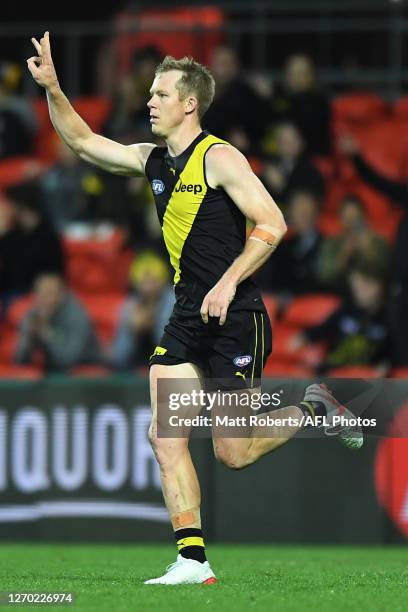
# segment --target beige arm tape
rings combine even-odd
[[[282,232],[279,228],[271,226],[264,224],[260,225],[256,225],[254,229],[249,236],[248,240],[249,239],[255,240],[259,242],[262,242],[273,249],[277,247],[280,241],[282,236]]]
[[[172,525],[174,530],[187,527],[194,527],[201,524],[201,520],[200,513],[198,509],[192,509],[171,515],[171,519]]]

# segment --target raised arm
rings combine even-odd
[[[387,197],[404,205],[407,205],[408,199],[408,184],[390,179],[379,172],[369,164],[365,160],[361,154],[358,142],[350,135],[344,135],[339,142],[339,147],[342,152],[349,156],[361,178],[372,187],[382,193]]]
[[[71,149],[83,159],[115,174],[132,175],[144,174],[145,163],[151,151],[156,146],[149,143],[143,143],[127,146],[121,144],[94,133],[86,123],[73,108],[60,87],[51,54],[49,33],[45,32],[39,43],[35,38],[31,39],[38,54],[27,60],[28,67],[35,81],[46,90],[50,116],[53,125],[58,134]]]
[[[215,188],[219,187],[224,189],[244,215],[252,222],[255,227],[248,240],[242,253],[231,265],[217,284],[205,297],[201,310],[203,321],[208,322],[208,316],[220,317],[220,325],[224,324],[228,307],[234,296],[237,285],[255,272],[259,267],[263,265],[275,249],[286,231],[286,225],[282,213],[261,182],[252,171],[246,158],[236,149],[229,145],[215,145],[208,152],[206,156],[206,174],[209,185]]]

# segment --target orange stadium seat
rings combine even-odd
[[[340,176],[335,180],[329,182],[327,186],[326,195],[324,202],[324,208],[321,214],[322,218],[327,215],[336,216],[342,198],[349,193],[352,193],[352,183],[355,179],[355,173],[353,168],[347,160],[342,160],[340,171],[343,175],[343,168],[346,168],[349,175],[348,177]],[[345,162],[343,166],[343,161]]]
[[[354,194],[360,197],[364,203],[368,221],[372,228],[387,240],[392,241],[401,218],[402,210],[397,206],[393,206],[391,201],[358,178],[350,166],[350,171],[354,173],[353,175],[338,181],[333,182],[329,185],[325,203],[325,208],[319,220],[319,227],[323,234],[330,236],[335,235],[340,228],[337,216],[337,212],[341,201],[347,194]]]
[[[100,132],[107,118],[112,106],[111,101],[105,97],[97,96],[89,96],[85,97],[80,97],[73,100],[72,104],[75,109],[91,128],[93,131]]]
[[[326,182],[328,182],[332,180],[334,176],[335,170],[335,165],[333,159],[326,157],[314,156],[312,160],[314,165],[320,172],[323,176]]]
[[[43,94],[38,97],[33,99],[31,103],[32,108],[37,120],[38,126],[40,131],[46,128],[52,129],[52,124],[49,115],[47,99]]]
[[[365,210],[370,224],[377,230],[377,228],[381,231],[382,226],[384,228],[390,219],[393,213],[397,209],[393,207],[391,201],[383,195],[362,181],[358,180],[354,184],[352,191],[354,194],[361,198],[364,203]]]
[[[340,222],[337,216],[332,212],[325,212],[319,216],[319,229],[321,233],[325,236],[330,237],[337,235],[341,231],[341,227]]]
[[[327,349],[324,343],[307,343],[300,348],[296,350],[291,349],[290,342],[303,329],[279,324],[273,329],[273,349],[272,354],[268,360],[272,362],[283,362],[301,365],[312,368],[316,368],[322,361],[327,351]]]
[[[36,154],[43,160],[52,161],[56,158],[55,136],[55,132],[49,116],[48,105],[45,96],[40,96],[32,101],[33,112],[35,113],[38,125],[38,133],[36,141]]]
[[[408,365],[407,367],[403,367],[395,368],[391,371],[391,375],[390,373],[391,378],[408,379]]]
[[[100,255],[113,255],[120,251],[122,247],[124,239],[123,231],[119,229],[114,229],[107,237],[99,238],[73,238],[69,236],[63,236],[64,248],[68,255],[76,255],[79,253],[83,254],[96,253]]]
[[[149,367],[147,366],[138,366],[134,371],[135,374],[139,376],[148,377],[149,375]]]
[[[41,173],[45,167],[39,161],[34,158],[28,157],[14,157],[0,161],[0,188],[5,188],[33,177]]]
[[[164,55],[172,55],[176,57],[193,56],[199,61],[210,65],[212,51],[214,47],[220,44],[224,37],[222,30],[224,16],[220,8],[213,6],[200,6],[194,7],[184,6],[170,9],[166,7],[141,11],[133,11],[125,10],[118,14],[115,20],[115,37],[114,41],[118,62],[118,70],[119,76],[130,72],[132,60],[136,51],[148,46],[154,46]],[[132,25],[137,31],[128,32]]]
[[[399,180],[408,176],[407,171],[408,141],[408,120],[403,120],[389,119],[376,122],[374,124],[356,130],[354,134],[361,148],[363,154],[369,163],[371,163],[382,173],[389,176],[394,179]]]
[[[102,240],[95,239],[78,240],[64,237],[64,248],[67,258],[67,274],[69,283],[77,292],[123,292],[127,288],[129,268],[134,256],[132,252],[123,248],[124,242],[124,234],[119,230],[115,230],[110,237]]]
[[[20,297],[13,301],[8,310],[7,315],[7,321],[10,326],[14,329],[18,328],[22,320],[26,314],[33,304],[34,298],[33,294],[28,294],[30,295]]]
[[[395,103],[393,107],[393,112],[394,116],[398,119],[408,120],[408,96],[404,96],[395,102]]]
[[[276,319],[279,307],[279,301],[276,297],[271,294],[267,293],[262,293],[262,298],[271,323],[273,325]]]
[[[263,171],[264,165],[261,159],[258,157],[254,155],[248,155],[247,158],[252,170],[255,174],[259,176]]]
[[[381,98],[373,93],[356,92],[339,96],[332,101],[332,109],[335,123],[341,122],[342,124],[363,125],[386,117],[388,112],[388,104]]]
[[[96,328],[97,333],[103,344],[112,340],[112,338],[117,325],[121,308],[124,302],[125,296],[122,294],[114,293],[108,294],[104,293],[102,294],[83,294],[78,297],[80,299],[87,311]]]
[[[16,330],[7,325],[3,325],[1,329],[0,336],[0,364],[9,364],[13,361],[13,357],[15,353],[17,340],[17,334]]]
[[[56,157],[56,143],[58,138],[52,125],[49,115],[47,99],[43,96],[33,100],[32,105],[33,111],[36,116],[39,128],[36,145],[36,154],[43,160],[50,161],[54,161]],[[73,106],[94,131],[100,131],[111,109],[111,101],[103,97],[97,96],[75,98],[72,102]]]
[[[321,323],[340,305],[340,300],[336,295],[315,294],[311,294],[295,298],[289,305],[282,320],[285,325],[299,328],[311,326]]]
[[[71,256],[67,262],[67,270],[69,283],[76,291],[83,292],[95,292],[102,293],[113,288],[111,286],[112,281],[111,266],[101,258],[94,256],[86,256],[78,254],[78,256]]]
[[[313,376],[313,371],[309,368],[305,366],[302,366],[285,362],[270,362],[268,361],[263,372],[264,376],[276,377],[301,378],[308,378]]]
[[[344,366],[330,369],[326,374],[326,376],[334,378],[381,378],[382,376],[376,367],[363,365],[356,365],[352,366]]]
[[[42,369],[32,366],[6,365],[0,364],[0,379],[13,379],[38,380],[42,378],[43,374]]]
[[[104,377],[110,374],[109,368],[101,365],[81,365],[83,366],[78,366],[70,369],[69,374],[76,377],[81,378],[99,378]]]

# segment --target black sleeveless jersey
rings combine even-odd
[[[151,185],[166,247],[174,270],[174,282],[177,300],[176,310],[197,314],[206,293],[214,286],[243,250],[246,239],[246,218],[224,190],[211,188],[206,181],[205,170],[205,154],[214,144],[229,144],[224,141],[203,131],[198,136],[183,153],[176,157],[170,157],[166,147],[155,147],[148,157],[145,168],[146,175]],[[247,279],[238,285],[236,295],[229,308],[264,310],[259,290],[251,279]]]

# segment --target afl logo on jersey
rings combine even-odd
[[[252,356],[248,355],[244,355],[242,356],[236,357],[233,361],[234,365],[235,365],[239,367],[243,367],[250,364],[252,360]]]
[[[154,194],[157,195],[161,194],[164,191],[165,187],[164,182],[158,179],[154,179],[152,182],[152,189]]]

